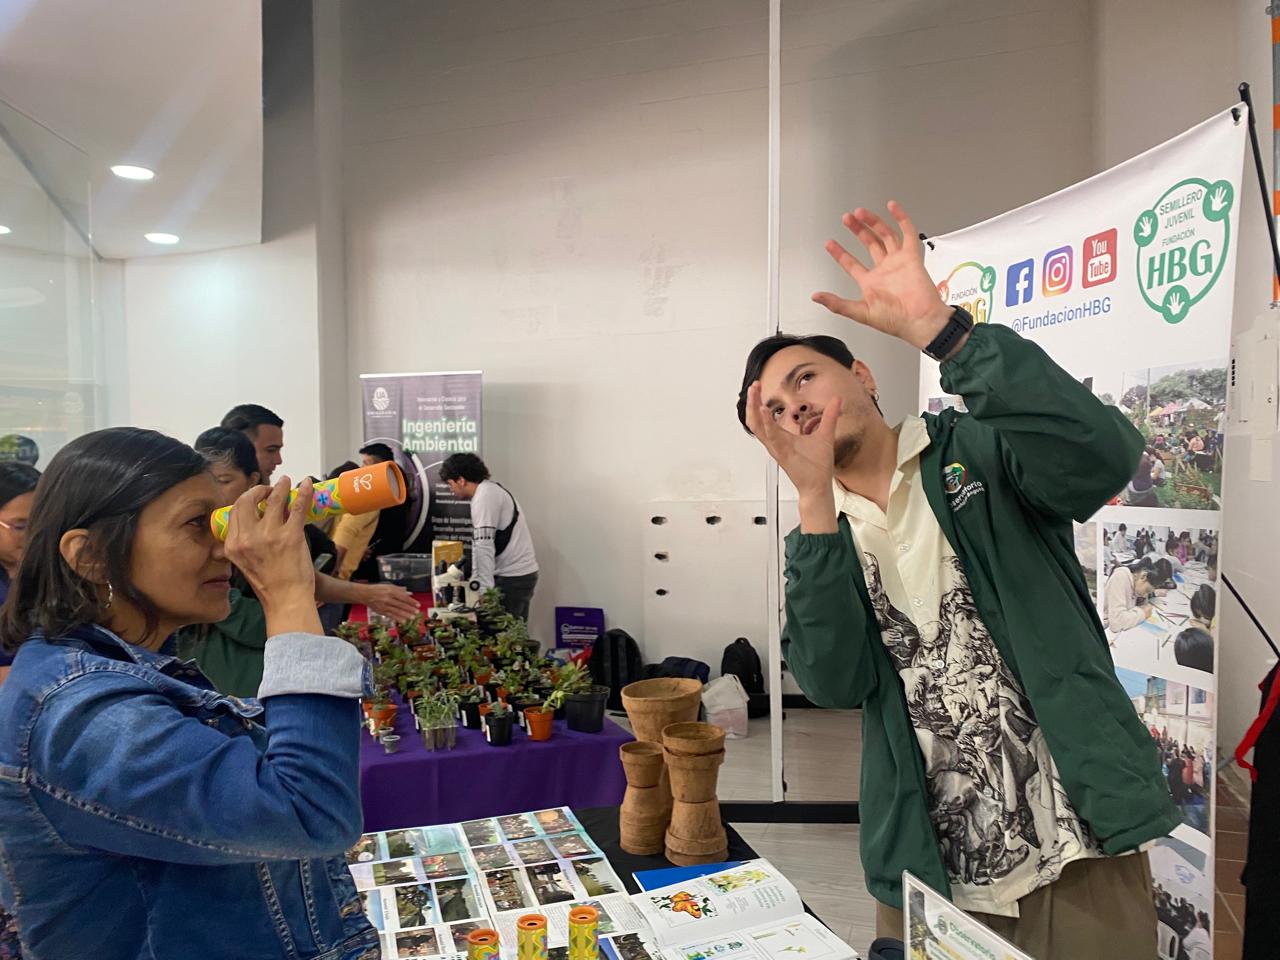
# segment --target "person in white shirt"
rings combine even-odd
[[[1208,915],[1202,911],[1197,914],[1197,924],[1182,941],[1182,948],[1190,960],[1209,960],[1212,954],[1212,944],[1209,932],[1210,921]]]
[[[442,465],[440,476],[457,498],[470,500],[473,532],[472,576],[485,589],[496,587],[502,594],[503,605],[507,612],[526,620],[538,579],[538,565],[529,528],[516,500],[505,488],[491,479],[489,471],[481,458],[473,453],[452,454]]]

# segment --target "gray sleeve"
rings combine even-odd
[[[258,693],[259,699],[288,694],[318,694],[350,699],[366,696],[371,687],[366,661],[356,648],[341,638],[300,633],[286,633],[270,638],[265,646],[263,678]]]

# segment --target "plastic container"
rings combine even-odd
[[[430,555],[423,554],[399,553],[385,555],[378,558],[380,577],[383,582],[399,585],[413,593],[430,593],[432,589],[432,559]]]

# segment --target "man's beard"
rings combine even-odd
[[[837,438],[834,445],[833,455],[834,465],[837,470],[848,468],[855,460],[862,446],[862,434],[859,432],[852,435]]]

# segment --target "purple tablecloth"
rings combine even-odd
[[[390,755],[367,732],[362,734],[360,766],[365,832],[470,820],[561,806],[578,807],[613,806],[620,804],[627,784],[619,757],[619,746],[634,737],[606,717],[603,732],[594,734],[571,732],[564,721],[556,721],[550,741],[533,741],[517,726],[509,746],[493,747],[480,731],[458,727],[456,748],[451,751],[426,751],[408,710],[402,705],[396,719],[396,731],[401,737],[400,751]]]

